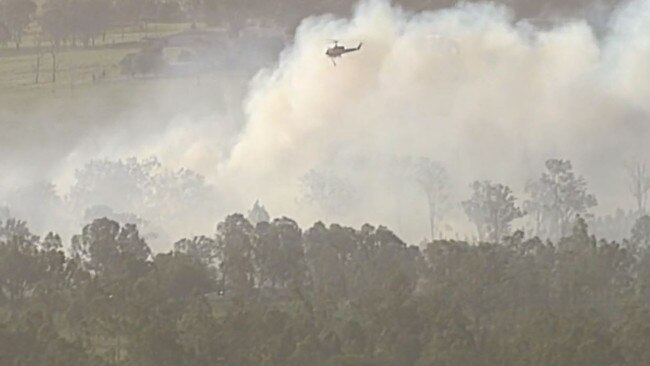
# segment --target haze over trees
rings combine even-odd
[[[217,225],[215,233],[178,241],[168,253],[153,253],[134,225],[123,225],[106,218],[91,221],[73,238],[69,252],[55,232],[40,238],[32,233],[24,222],[8,219],[0,227],[0,362],[9,365],[40,365],[63,364],[86,365],[305,365],[536,365],[563,364],[579,366],[643,365],[649,362],[644,326],[649,319],[647,220],[641,219],[632,234],[634,250],[592,237],[582,217],[572,221],[572,232],[555,244],[526,237],[519,231],[497,243],[435,240],[418,247],[407,245],[387,228],[364,225],[360,229],[318,222],[304,231],[289,217],[252,224],[240,214],[233,214]],[[502,197],[510,197],[506,187],[492,184]]]
[[[234,1],[230,0],[49,0],[36,2],[32,0],[3,0],[0,4],[0,42],[13,42],[16,48],[20,48],[23,35],[30,26],[39,29],[42,37],[58,47],[65,43],[74,46],[80,44],[86,46],[94,46],[97,40],[103,40],[108,30],[118,30],[134,26],[146,29],[149,23],[173,23],[190,22],[193,29],[200,23],[229,28],[234,35],[252,22],[281,25],[292,31],[302,19],[314,14],[333,13],[340,15],[348,15],[356,1],[348,0],[306,1],[283,1],[271,3],[260,0]],[[528,17],[542,14],[546,10],[552,9],[556,11],[575,15],[589,6],[579,1],[545,3],[547,9],[530,0],[519,0],[506,3],[515,9],[519,16]],[[436,9],[452,5],[452,1],[433,2],[424,1],[401,0],[396,2],[408,9],[418,11]]]
[[[249,212],[218,217],[221,194],[199,174],[190,170],[165,168],[157,159],[93,160],[76,170],[69,192],[46,181],[11,191],[0,209],[0,365],[165,366],[247,365],[508,366],[643,366],[650,365],[650,217],[646,216],[647,180],[643,164],[629,171],[634,208],[608,217],[593,217],[590,212],[598,203],[586,181],[568,160],[550,159],[543,172],[522,192],[510,189],[518,184],[503,177],[473,182],[468,195],[455,196],[471,179],[455,187],[445,168],[430,157],[366,182],[319,167],[302,176],[302,200],[324,220],[306,226],[290,217],[274,217],[257,201]],[[61,49],[102,45],[107,30],[149,26],[153,22],[191,21],[193,25],[204,22],[238,31],[250,18],[295,23],[303,14],[349,8],[347,1],[310,2],[97,0],[44,0],[37,9],[17,7],[18,0],[1,0],[0,38],[24,53],[29,46],[26,39],[35,34],[50,48],[53,63]],[[396,215],[431,238],[417,245],[404,240],[393,228],[374,223],[351,227],[342,219],[352,211],[363,216],[364,192],[381,185],[403,185],[417,205],[402,204]],[[451,240],[440,233],[441,222],[455,209],[477,228],[478,241]],[[135,57],[133,71],[151,70],[157,59]],[[536,225],[532,234],[518,230],[529,219]],[[411,6],[434,7],[439,3],[403,1]],[[75,228],[70,241],[60,230]],[[381,180],[392,174],[389,184]],[[158,243],[167,250],[154,250]]]
[[[64,195],[48,182],[13,191],[0,215],[0,365],[332,365],[513,365],[625,366],[650,364],[648,355],[650,220],[645,214],[648,188],[643,164],[629,171],[636,212],[592,222],[591,233],[583,217],[598,203],[569,161],[550,159],[540,179],[532,181],[519,200],[507,185],[477,180],[468,198],[451,202],[449,177],[442,165],[423,157],[403,180],[419,184],[422,207],[426,207],[431,239],[419,246],[409,245],[388,228],[367,224],[357,228],[319,222],[303,229],[290,217],[273,218],[257,201],[248,215],[232,214],[216,225],[214,214],[218,193],[195,171],[165,169],[156,159],[94,160],[77,170],[71,190]],[[0,40],[20,50],[29,31],[37,34],[39,56],[46,44],[52,56],[52,80],[56,79],[56,54],[66,47],[93,47],[104,43],[105,32],[137,26],[145,30],[151,22],[187,22],[229,27],[235,33],[251,19],[294,25],[305,15],[326,11],[348,12],[350,3],[344,1],[275,3],[254,1],[47,0],[36,3],[26,0],[0,1]],[[303,176],[304,201],[321,211],[324,219],[343,216],[356,205],[361,190],[343,176],[314,169]],[[438,229],[449,205],[462,210],[476,227],[480,243],[447,240]],[[86,221],[68,242],[46,225],[68,216]],[[178,239],[168,234],[187,231],[189,223],[215,227],[213,231]],[[591,234],[609,226],[627,239],[616,242],[595,239]],[[521,219],[535,219],[537,237],[526,237],[515,224]],[[135,72],[151,70],[157,59],[144,57],[131,59]],[[151,232],[171,250],[159,254],[151,248]],[[38,208],[40,215],[28,224],[11,216],[29,216],[27,208]],[[437,4],[404,2],[413,7],[433,7]],[[632,230],[620,230],[633,222]]]
[[[167,214],[172,222],[197,215],[192,209],[166,212],[156,201],[195,208],[207,202],[211,188],[192,172],[169,170],[155,159],[95,160],[76,171],[74,188],[61,200],[52,185],[38,185],[15,197],[14,206],[29,198],[75,207],[88,222],[66,244],[56,232],[36,236],[24,221],[13,219],[10,207],[2,211],[0,237],[0,363],[11,365],[230,365],[503,365],[640,366],[650,362],[646,350],[650,342],[644,331],[649,312],[650,217],[642,215],[619,243],[593,237],[583,215],[596,203],[583,178],[573,173],[571,162],[550,158],[540,179],[529,184],[530,207],[542,207],[540,222],[558,231],[556,240],[527,236],[513,224],[526,216],[509,186],[480,180],[471,184],[471,195],[458,205],[476,227],[480,240],[472,242],[436,238],[416,246],[407,244],[387,227],[365,224],[358,228],[317,222],[305,230],[289,217],[272,218],[258,200],[246,215],[233,213],[214,226],[214,232],[175,240],[165,252],[155,252],[139,229],[149,223],[131,210],[159,219]],[[313,201],[331,210],[351,202],[349,183],[331,173],[312,171],[303,180]],[[417,194],[426,205],[448,201],[445,169],[428,159],[419,159],[410,178],[425,191]],[[427,188],[440,193],[431,201]]]
[[[650,190],[650,177],[647,171],[645,162],[637,161],[630,164],[626,167],[628,178],[629,190],[635,201],[637,213],[641,215],[646,213],[646,209],[648,193]]]
[[[487,241],[499,243],[505,235],[509,235],[512,221],[516,219],[524,216],[524,214],[516,204],[516,200],[510,188],[501,184],[496,184],[489,181],[480,182],[476,181],[471,185],[473,192],[472,197],[468,200],[461,203],[466,214],[476,227],[479,239],[479,241]]]
[[[571,221],[576,215],[585,213],[591,208],[597,205],[597,200],[595,196],[588,193],[586,180],[581,176],[577,176],[573,171],[572,163],[568,160],[556,159],[548,159],[545,164],[546,169],[538,180],[530,180],[526,187],[526,191],[532,198],[525,203],[525,209],[535,216],[537,235],[546,236],[557,239],[567,234],[570,229]]]
[[[299,179],[303,189],[303,193],[299,198],[299,202],[316,207],[325,215],[340,215],[352,206],[356,196],[354,188],[348,181],[331,171],[319,171],[312,168]]]
[[[0,11],[1,19],[7,38],[14,42],[16,49],[19,49],[24,32],[30,23],[37,9],[37,5],[34,1],[28,0],[3,0],[0,4]]]
[[[179,216],[190,217],[198,224],[206,225],[208,218],[202,216],[212,211],[212,203],[218,197],[212,186],[206,184],[204,177],[190,170],[182,169],[174,171],[163,166],[157,159],[152,157],[147,159],[107,160],[93,160],[86,164],[75,172],[73,184],[67,197],[68,202],[72,209],[81,212],[93,207],[106,206],[112,211],[125,215],[132,215],[154,225],[161,235],[166,235],[170,231],[183,230],[183,224],[174,219]]]
[[[447,173],[443,166],[439,163],[426,158],[420,158],[415,164],[415,174],[416,180],[426,194],[429,215],[431,234],[431,240],[436,239],[436,223],[440,220],[447,209],[448,193],[448,178]]]

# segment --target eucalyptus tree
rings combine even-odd
[[[529,181],[526,186],[526,191],[530,196],[530,200],[526,201],[525,208],[537,218],[538,230],[538,235],[544,235],[556,239],[569,234],[573,218],[577,215],[586,213],[591,208],[597,205],[598,201],[593,194],[588,193],[586,180],[582,176],[578,176],[574,173],[572,164],[569,160],[553,159],[548,159],[545,164],[546,169],[539,179]]]
[[[509,187],[501,184],[495,184],[489,181],[475,181],[471,186],[473,193],[470,199],[462,202],[463,209],[468,217],[476,226],[480,242],[487,240],[497,243],[501,241],[505,235],[509,234],[512,221],[516,219],[524,216],[524,212],[516,205],[516,198]]]

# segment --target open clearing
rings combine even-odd
[[[36,31],[32,30],[26,34],[19,51],[10,43],[0,49],[0,96],[32,89],[46,89],[50,91],[70,85],[92,83],[93,72],[98,79],[105,72],[105,79],[116,79],[121,78],[118,63],[125,55],[139,50],[145,37],[152,37],[175,33],[189,28],[190,24],[182,23],[180,24],[151,24],[145,29],[135,27],[107,32],[105,37],[97,41],[94,47],[85,47],[79,44],[75,47],[67,46],[56,52],[56,86],[52,86],[52,72],[53,68],[51,48],[46,42],[39,49],[35,37]],[[36,74],[40,52],[39,82],[36,84]]]

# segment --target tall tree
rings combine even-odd
[[[8,297],[11,314],[17,309],[16,305],[20,304],[29,293],[33,290],[35,285],[41,278],[41,274],[38,253],[38,237],[32,234],[27,227],[25,222],[9,219],[4,224],[0,223],[0,293]]]
[[[597,200],[595,196],[587,192],[587,181],[581,176],[576,176],[570,161],[558,159],[548,159],[545,164],[546,170],[537,181],[528,181],[525,191],[530,195],[531,199],[525,203],[525,209],[534,214],[538,220],[538,235],[545,235],[556,239],[568,234],[571,227],[571,221],[576,215],[585,213],[591,208],[597,205]]]
[[[293,288],[300,287],[304,281],[303,276],[305,272],[304,253],[302,242],[302,233],[296,222],[283,216],[283,218],[275,219],[272,223],[264,222],[258,223],[256,229],[258,244],[255,249],[255,259],[259,277],[258,284],[266,286],[284,288]]]
[[[446,171],[442,165],[427,158],[421,158],[416,164],[415,168],[416,180],[426,194],[431,234],[431,240],[435,240],[436,236],[436,221],[441,218],[444,211],[444,205],[448,197],[447,192],[448,179]]]
[[[637,220],[633,227],[631,231],[631,240],[633,244],[646,248],[650,248],[650,216],[644,215]]]
[[[4,0],[2,4],[3,9],[2,14],[4,17],[4,22],[10,32],[11,38],[15,44],[17,49],[19,49],[21,44],[24,31],[29,25],[37,9],[37,4],[31,0]]]
[[[351,259],[354,246],[354,230],[334,225],[329,229],[321,222],[317,222],[310,229],[306,230],[304,235],[305,251],[305,257],[311,278],[313,290],[316,296],[323,299],[317,303],[324,305],[329,301],[336,303],[346,297],[348,293],[346,278],[346,267]]]
[[[151,258],[151,251],[147,244],[139,235],[137,228],[132,224],[127,224],[122,227],[116,222],[105,218],[95,220],[84,227],[80,235],[75,235],[72,239],[72,249],[74,256],[83,261],[89,269],[101,274],[110,275],[122,274],[128,269],[139,270],[131,264],[142,264]]]
[[[174,244],[174,252],[183,253],[208,266],[215,264],[219,254],[216,240],[212,238],[204,236],[198,236],[191,239],[182,239]]]
[[[74,0],[71,9],[71,18],[74,38],[80,40],[85,46],[92,45],[94,46],[96,38],[106,32],[111,24],[113,11],[112,2],[107,0]]]
[[[650,177],[647,171],[645,162],[637,161],[626,166],[626,170],[628,178],[628,187],[635,201],[638,215],[642,215],[646,213],[646,206],[648,194],[650,190]]]
[[[509,187],[501,184],[494,184],[489,181],[480,182],[476,180],[471,186],[473,193],[470,199],[462,203],[463,209],[471,221],[476,225],[480,241],[488,240],[493,242],[498,243],[503,239],[503,236],[509,234],[510,230],[511,222],[516,219],[525,216],[520,208],[516,206],[516,199]]]
[[[46,0],[42,7],[42,13],[40,17],[40,23],[41,29],[44,34],[50,41],[52,46],[51,49],[54,54],[57,50],[57,46],[61,44],[66,38],[70,36],[71,31],[70,16],[70,9],[71,5],[69,0]]]
[[[256,273],[254,259],[254,253],[257,242],[255,232],[253,226],[240,214],[234,214],[229,216],[222,222],[217,225],[217,242],[220,264],[222,286],[226,292],[232,291],[237,296],[248,296],[255,285]]]

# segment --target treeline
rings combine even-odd
[[[42,41],[47,41],[58,44],[65,42],[75,45],[78,41],[85,45],[93,45],[96,39],[105,37],[107,31],[136,26],[146,27],[147,23],[170,23],[191,22],[194,26],[200,22],[210,25],[227,27],[234,31],[238,31],[250,21],[265,22],[287,27],[292,31],[300,20],[308,16],[326,13],[334,13],[340,15],[349,15],[357,2],[352,0],[300,1],[285,0],[281,1],[251,0],[47,0],[40,2],[33,0],[0,0],[0,44],[12,43],[19,49],[25,32],[32,25]],[[550,10],[565,12],[577,15],[577,10],[586,8],[590,5],[580,0],[568,2],[557,2],[547,3],[542,6],[533,0],[521,0],[513,2],[503,2],[512,7],[519,16],[528,17],[536,16]],[[410,0],[400,0],[395,3],[413,11],[433,10],[455,5],[454,1]],[[607,6],[614,6],[618,1],[608,2]]]
[[[295,26],[300,19],[315,12],[340,11],[350,11],[351,1],[333,0],[322,2],[313,1],[305,2],[282,2],[278,3],[259,0],[236,1],[232,0],[46,0],[39,5],[35,0],[0,0],[0,43],[12,43],[19,48],[28,29],[32,27],[39,40],[50,42],[57,45],[67,43],[71,45],[82,44],[87,46],[94,45],[97,39],[104,39],[107,31],[137,26],[145,28],[148,23],[174,23],[191,22],[194,27],[199,22],[210,25],[228,27],[236,31],[242,28],[249,21],[271,22],[278,25]]]
[[[472,243],[438,240],[419,247],[407,245],[387,228],[365,225],[359,229],[319,223],[304,231],[288,217],[270,221],[260,206],[247,217],[235,213],[217,225],[215,234],[178,241],[171,252],[154,255],[134,225],[97,218],[74,237],[67,254],[58,235],[51,233],[42,238],[32,235],[25,223],[9,219],[0,226],[0,364],[17,366],[60,365],[172,365],[328,365],[599,366],[648,365],[650,344],[650,216],[639,219],[629,239],[620,244],[594,239],[582,218],[573,219],[571,233],[555,243],[525,237],[518,231],[499,243]]]
[[[529,236],[556,241],[570,234],[573,220],[578,214],[587,221],[599,238],[620,241],[627,237],[635,221],[647,212],[646,206],[650,185],[650,178],[642,161],[629,164],[626,170],[631,201],[636,203],[625,211],[619,209],[614,215],[598,216],[592,212],[599,200],[590,192],[586,179],[574,170],[571,160],[547,159],[540,173],[527,180],[522,191],[516,193],[505,183],[486,180],[475,181],[469,185],[469,192],[461,192],[443,164],[424,157],[400,157],[357,174],[362,175],[371,173],[386,178],[370,187],[351,172],[310,170],[300,177],[295,199],[300,208],[313,210],[329,221],[345,221],[351,214],[360,218],[372,200],[382,199],[386,208],[401,216],[414,212],[414,208],[391,204],[391,199],[408,199],[414,204],[426,209],[417,225],[418,233],[426,230],[428,239],[451,238],[499,243],[517,229]],[[189,232],[203,232],[212,225],[214,217],[219,217],[218,206],[227,193],[206,181],[201,174],[187,169],[173,170],[162,165],[154,156],[148,159],[94,160],[75,170],[73,182],[68,192],[62,193],[50,182],[38,182],[7,193],[0,207],[0,220],[13,217],[29,221],[34,232],[42,233],[54,226],[67,236],[81,224],[99,217],[106,217],[122,222],[134,222],[150,238],[155,235],[161,239],[154,246],[166,245]],[[466,216],[467,221],[458,220],[458,214]]]
[[[33,27],[36,43],[48,41],[52,44],[59,45],[65,42],[74,45],[80,43],[87,46],[94,43],[97,38],[105,36],[106,32],[112,29],[137,25],[147,21],[182,21],[182,10],[178,1],[166,2],[150,0],[47,0],[38,5],[34,0],[1,0],[0,5],[0,41],[4,43],[11,42],[19,49],[24,35],[29,28]]]
[[[449,211],[461,208],[470,223],[475,227],[477,240],[498,243],[515,229],[524,230],[528,236],[535,236],[546,239],[558,240],[570,233],[572,221],[577,214],[593,221],[592,209],[599,203],[596,196],[589,192],[586,179],[574,171],[571,161],[553,158],[545,161],[544,168],[538,177],[526,181],[523,200],[519,198],[507,184],[488,180],[476,180],[469,185],[471,196],[462,200],[455,192],[458,188],[452,186],[450,177],[445,166],[439,162],[423,157],[416,158],[406,157],[393,162],[384,168],[402,178],[398,183],[410,190],[417,187],[422,200],[426,204],[429,218],[430,238],[446,238],[454,236],[443,232],[441,223],[448,221]],[[300,201],[320,206],[323,212],[337,214],[354,208],[356,198],[364,192],[363,187],[354,186],[334,175],[311,170],[301,178],[305,193]],[[635,210],[629,214],[629,218],[637,219],[645,213],[645,205],[650,187],[650,177],[645,171],[643,161],[632,164],[643,170],[637,175],[628,174],[631,191],[637,203]],[[599,220],[610,226],[625,226],[623,222],[611,222],[614,220]],[[412,192],[401,192],[395,187],[391,187],[392,193],[398,196]],[[608,228],[607,233],[615,231]]]

